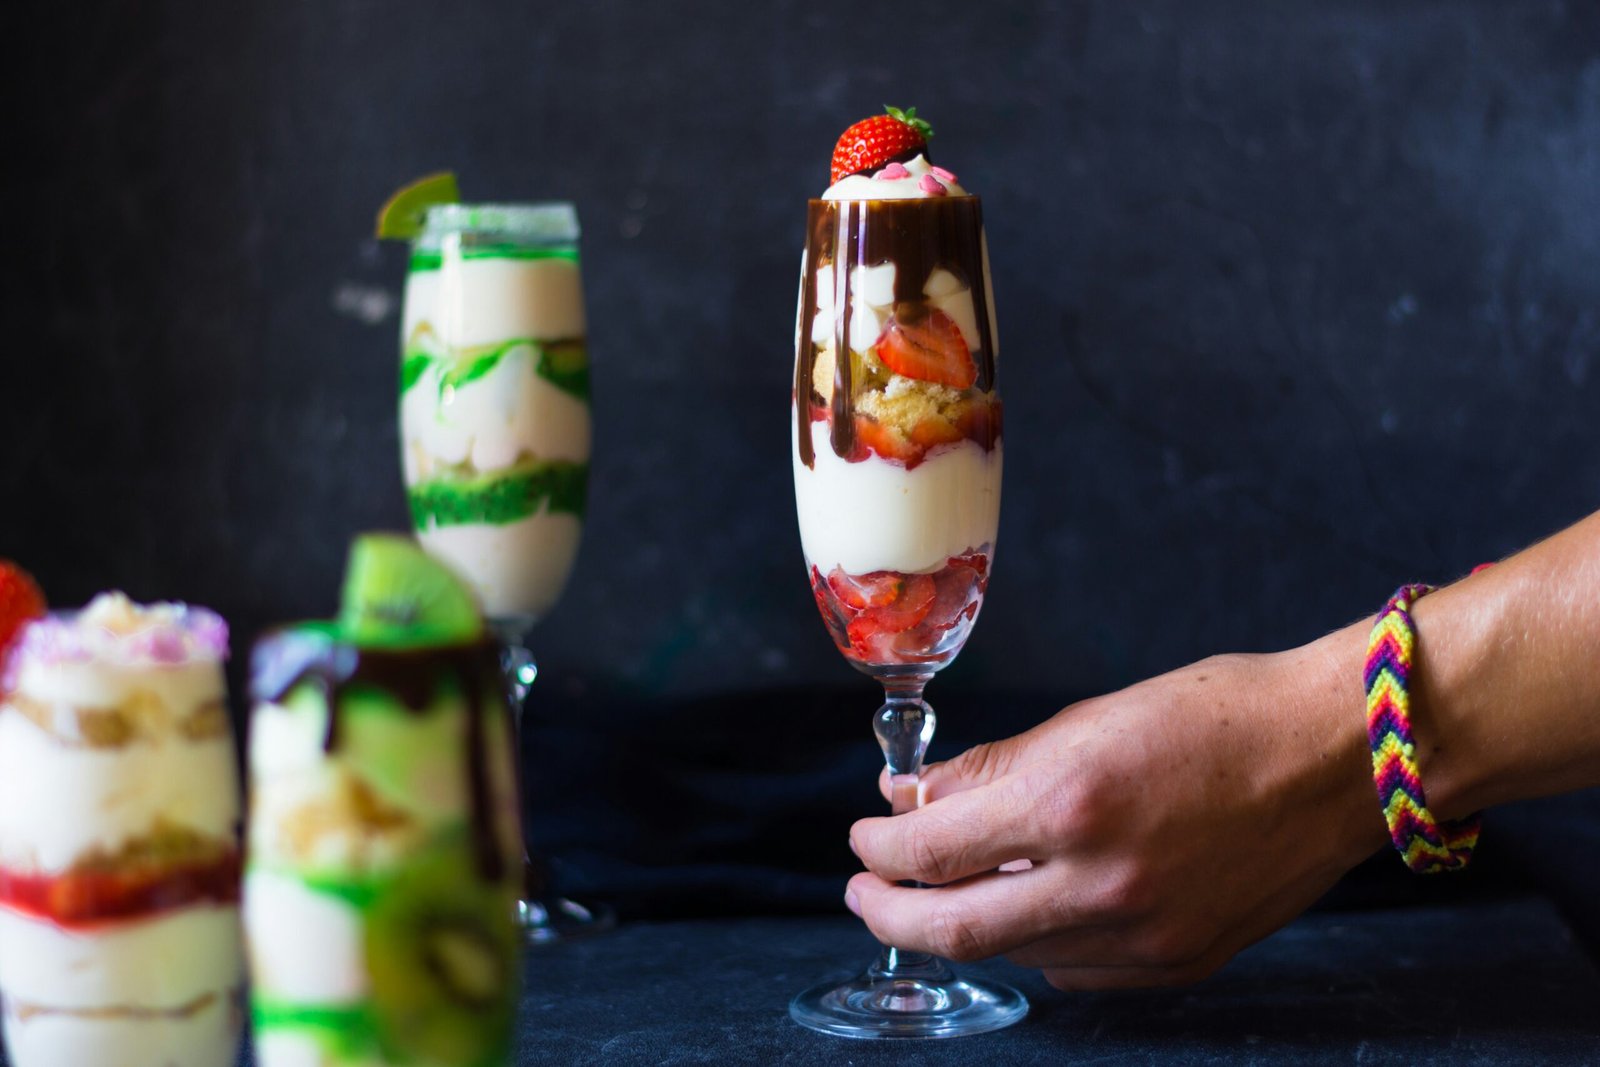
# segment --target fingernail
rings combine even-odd
[[[853,837],[847,839],[849,847],[853,854],[859,858],[859,852],[853,841]]]
[[[844,899],[845,906],[857,917],[859,918],[861,914],[859,901],[855,893],[851,890],[847,890]]]

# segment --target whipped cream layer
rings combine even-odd
[[[571,514],[544,512],[505,524],[463,524],[417,530],[418,541],[431,553],[451,564],[473,587],[482,600],[485,613],[491,617],[516,615],[540,619],[560,600],[578,552],[582,527],[581,519]]]
[[[821,196],[826,200],[871,200],[906,199],[968,195],[953,173],[929,163],[921,153],[904,164],[892,163],[870,174],[849,175],[830,186]]]
[[[427,321],[443,343],[453,347],[470,347],[526,337],[550,340],[581,338],[587,331],[579,265],[574,258],[555,257],[526,259],[507,256],[451,260],[438,269],[410,271],[405,285],[402,338],[410,338],[418,325]]]
[[[269,1000],[336,1005],[356,1005],[370,993],[370,982],[366,967],[363,917],[355,906],[339,897],[310,888],[297,878],[271,871],[253,870],[246,876],[244,890],[246,925],[255,995]]]
[[[40,1008],[84,1011],[125,1007],[151,1012],[176,1010],[213,991],[223,995],[241,985],[243,966],[237,908],[228,905],[198,904],[161,913],[144,920],[109,923],[94,928],[66,930],[51,922],[0,907],[0,987],[7,1001]]]
[[[209,997],[178,1013],[137,1015],[121,1014],[85,1014],[35,1009],[6,1000],[4,1018],[5,1039],[11,1067],[89,1067],[94,1064],[121,1067],[220,1067],[235,1062],[240,1038],[242,990],[236,987],[224,994]]]
[[[797,508],[802,543],[807,561],[826,575],[836,565],[852,576],[885,569],[909,573],[933,572],[945,566],[949,558],[995,542],[998,526],[1003,449],[997,444],[991,452],[969,439],[935,449],[913,470],[873,455],[852,464],[834,453],[825,421],[809,422],[815,453],[815,467],[805,467],[795,450],[794,471]]]
[[[126,842],[159,826],[188,829],[211,840],[233,840],[239,819],[237,773],[233,740],[225,736],[191,742],[174,734],[116,749],[68,746],[15,711],[0,705],[0,867],[22,872],[60,874],[89,852],[112,854]]]
[[[404,473],[408,485],[432,476],[436,468],[469,463],[477,472],[490,472],[508,467],[525,458],[587,462],[592,447],[589,403],[547,381],[535,371],[536,347],[529,345],[509,350],[487,374],[460,385],[441,385],[442,364],[432,364],[418,381],[402,395],[401,410]]]

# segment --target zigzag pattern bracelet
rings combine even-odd
[[[1409,683],[1416,637],[1410,607],[1434,587],[1413,583],[1397,590],[1377,617],[1370,637],[1364,673],[1368,732],[1375,784],[1392,840],[1407,866],[1415,873],[1426,874],[1465,869],[1478,842],[1481,821],[1477,814],[1456,822],[1439,823],[1428,810],[1415,756],[1415,744],[1411,726]]]

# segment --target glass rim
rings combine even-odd
[[[559,243],[578,241],[581,233],[575,205],[569,201],[543,201],[521,203],[503,202],[434,204],[426,210],[420,241],[455,233],[490,234],[511,237],[532,242]]]

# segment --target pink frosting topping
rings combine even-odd
[[[80,612],[51,615],[25,624],[5,658],[5,670],[0,689],[10,689],[24,664],[45,665],[99,661],[122,666],[176,666],[196,660],[221,661],[228,657],[228,627],[221,617],[206,608],[177,603],[137,604],[118,591],[100,594]]]

